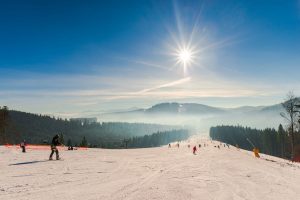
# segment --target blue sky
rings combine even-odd
[[[214,106],[233,107],[245,105],[265,105],[278,103],[284,99],[287,92],[292,89],[296,95],[300,93],[300,55],[300,1],[271,0],[261,1],[236,0],[202,1],[193,0],[169,1],[139,1],[112,0],[102,1],[28,1],[11,1],[0,1],[0,105],[6,105],[13,109],[66,116],[77,116],[88,111],[102,111],[122,109],[134,107],[148,107],[156,103],[168,101],[205,103]],[[185,48],[190,52],[193,62],[189,62],[184,70],[182,62],[178,61],[178,52]]]

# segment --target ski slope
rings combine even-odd
[[[47,161],[50,150],[30,150],[24,154],[18,149],[0,147],[0,167],[1,171],[0,182],[0,199],[23,199],[41,199],[96,200],[100,199],[118,200],[122,199],[131,200],[164,199],[168,200],[207,199],[225,199],[231,200],[246,199],[300,199],[300,165],[290,163],[284,160],[264,155],[260,159],[254,158],[251,152],[238,150],[234,147],[226,148],[214,148],[220,143],[194,138],[188,142],[179,144],[180,148],[174,147],[170,148],[166,147],[142,149],[116,150],[98,149],[92,149],[77,151],[60,151],[63,161]],[[187,147],[188,143],[192,145],[206,142],[210,146],[200,148],[196,155],[192,155],[192,148]]]

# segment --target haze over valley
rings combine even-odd
[[[149,108],[143,109],[134,108],[133,109],[102,113],[95,113],[87,114],[86,117],[97,117],[99,121],[114,121],[137,122],[151,123],[194,126],[199,132],[208,133],[209,127],[217,125],[238,125],[262,128],[277,128],[279,124],[284,121],[280,115],[284,110],[281,104],[277,104],[268,106],[246,106],[234,108],[225,108],[208,106],[203,104],[191,103],[174,103],[165,103],[157,104]]]

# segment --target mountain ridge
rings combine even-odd
[[[243,106],[231,108],[226,108],[211,106],[203,104],[197,103],[188,103],[168,102],[162,102],[164,103],[159,103],[152,106],[148,108],[138,108],[134,110],[115,112],[108,112],[103,115],[110,114],[132,114],[136,113],[145,114],[188,114],[186,115],[193,114],[216,114],[237,113],[260,112],[262,112],[283,111],[283,107],[279,104],[270,105],[264,106]]]

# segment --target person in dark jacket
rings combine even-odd
[[[23,153],[26,153],[26,142],[24,139],[20,144],[20,146],[22,150]]]
[[[195,145],[193,148],[193,154],[196,155],[196,153],[197,149]]]
[[[60,139],[58,134],[54,136],[51,143],[51,153],[49,159],[49,160],[53,160],[52,157],[55,151],[56,155],[56,160],[57,160],[61,159],[59,157],[59,152],[57,148],[57,146],[61,145],[60,141],[58,140]]]

